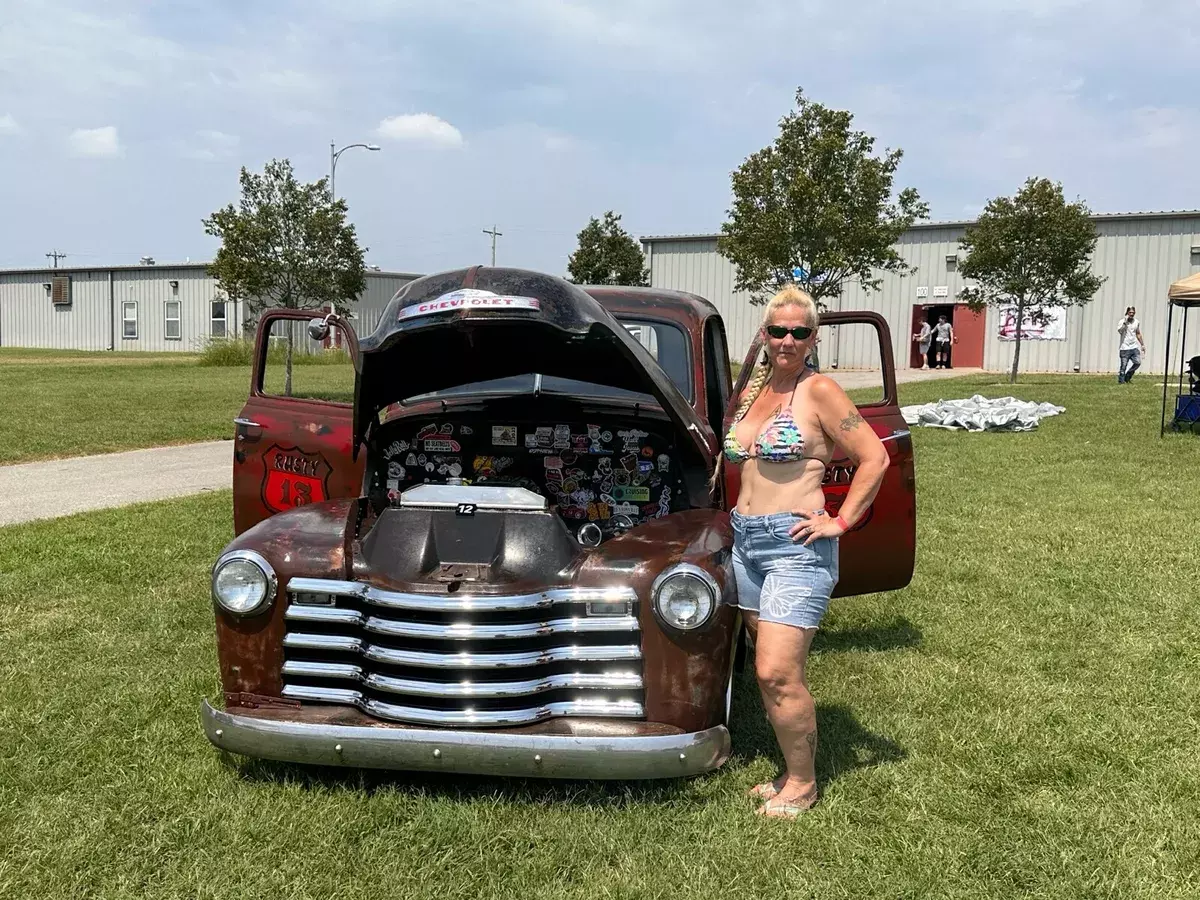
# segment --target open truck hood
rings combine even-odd
[[[523,269],[475,267],[426,276],[408,283],[390,300],[374,333],[360,341],[360,365],[355,398],[355,448],[363,443],[380,410],[400,399],[485,380],[532,373],[576,379],[651,395],[679,431],[679,451],[705,471],[711,468],[715,445],[714,435],[646,349],[589,294],[564,279]]]

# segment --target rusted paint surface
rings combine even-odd
[[[261,708],[279,708],[299,710],[301,704],[297,701],[286,698],[269,696],[245,692],[225,692],[224,695],[226,707]]]
[[[640,599],[646,713],[648,720],[667,723],[689,732],[719,724],[723,715],[726,678],[730,668],[736,617],[736,593],[728,558],[733,536],[727,513],[710,510],[691,510],[651,521],[594,549],[580,570],[578,583],[585,586],[632,585]],[[675,632],[661,625],[652,608],[651,586],[655,578],[669,566],[683,562],[694,564],[711,573],[722,588],[721,604],[708,625],[694,633]]]
[[[268,518],[235,538],[225,549],[252,549],[263,555],[274,569],[278,578],[278,588],[274,603],[261,615],[239,618],[226,613],[214,604],[219,662],[223,689],[227,696],[244,694],[279,697],[282,689],[281,670],[283,658],[284,613],[287,605],[286,584],[294,575],[338,579],[346,577],[345,534],[347,524],[356,520],[358,500],[342,500],[297,508]]]
[[[286,509],[330,500],[357,497],[361,488],[366,459],[361,454],[356,462],[351,460],[351,407],[347,405],[262,395],[250,398],[239,417],[256,424],[237,426],[234,453],[234,533],[240,534],[259,522]],[[315,474],[308,466],[316,461]],[[295,456],[297,463],[289,464],[290,456]]]

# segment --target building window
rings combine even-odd
[[[227,334],[226,308],[227,309],[226,301],[222,300],[214,300],[211,304],[211,335],[214,337],[225,337]]]
[[[955,272],[957,269],[958,259],[957,255],[948,255],[945,257],[946,265],[946,272]]]
[[[165,302],[165,338],[169,340],[177,340],[181,339],[181,305],[180,301],[173,300]]]
[[[127,301],[122,303],[122,338],[132,340],[137,339],[138,335],[138,317],[137,302],[133,301]]]

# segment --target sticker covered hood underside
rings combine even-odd
[[[384,407],[404,397],[421,395],[467,384],[532,373],[591,382],[652,396],[692,446],[696,462],[703,463],[712,455],[711,433],[651,354],[588,293],[561,278],[520,269],[474,268],[427,276],[407,284],[389,303],[374,333],[361,340],[361,370],[356,391],[355,444],[363,442],[371,419]]]

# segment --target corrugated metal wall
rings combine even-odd
[[[373,332],[378,325],[384,309],[395,293],[412,279],[406,276],[383,273],[368,273],[366,289],[353,306],[354,319],[353,323],[356,332],[361,338]]]
[[[175,268],[149,267],[137,268],[0,273],[0,346],[90,350],[198,352],[213,333],[212,302],[223,298],[216,282],[200,265]],[[367,272],[365,293],[352,305],[357,333],[365,335],[375,328],[388,301],[411,277],[387,273]],[[54,306],[48,290],[44,287],[56,273],[71,275],[71,306]],[[245,318],[245,303],[225,303],[227,334],[237,335]],[[168,303],[179,302],[179,337],[167,337]],[[127,315],[135,325],[133,336],[125,336],[124,321]]]
[[[37,347],[60,349],[104,350],[111,348],[110,288],[108,271],[72,274],[71,294],[72,302],[69,306],[52,305],[49,290],[42,285],[50,283],[51,273],[12,274],[0,277],[0,346]]]
[[[222,298],[214,280],[198,269],[154,269],[141,270],[122,270],[114,272],[117,350],[169,351],[200,351],[211,334],[211,302]],[[166,318],[169,302],[179,302],[180,336],[176,339],[166,337]],[[136,338],[125,337],[123,326],[127,304],[133,304],[128,311],[137,315]],[[232,304],[226,304],[228,326],[234,325]],[[177,286],[172,286],[170,281],[178,281]]]
[[[1090,305],[1068,311],[1066,341],[1023,341],[1021,371],[1064,372],[1115,372],[1118,361],[1116,325],[1127,305],[1136,305],[1148,351],[1145,371],[1163,372],[1167,316],[1166,292],[1171,283],[1200,269],[1200,255],[1192,255],[1192,246],[1200,246],[1200,215],[1169,217],[1117,217],[1100,219],[1093,269],[1107,280]],[[965,230],[961,227],[920,226],[911,230],[896,245],[903,258],[918,270],[905,278],[884,274],[880,292],[865,291],[855,282],[831,306],[837,310],[867,309],[879,312],[889,321],[897,367],[909,367],[911,325],[914,305],[950,303],[965,283],[946,257],[962,257],[958,243]],[[695,292],[715,303],[726,322],[732,356],[741,360],[761,319],[762,308],[750,305],[748,294],[733,292],[734,266],[716,252],[716,238],[656,239],[646,243],[653,286]],[[822,336],[821,363],[836,361],[841,369],[872,365],[879,356],[864,329],[843,329],[843,335]],[[1013,342],[998,339],[998,311],[988,310],[983,364],[990,370],[1007,370],[1012,364]],[[1193,314],[1188,337],[1188,355],[1200,353],[1200,315]],[[1176,310],[1171,369],[1175,368],[1182,321]],[[918,288],[926,288],[928,297],[917,298]]]

